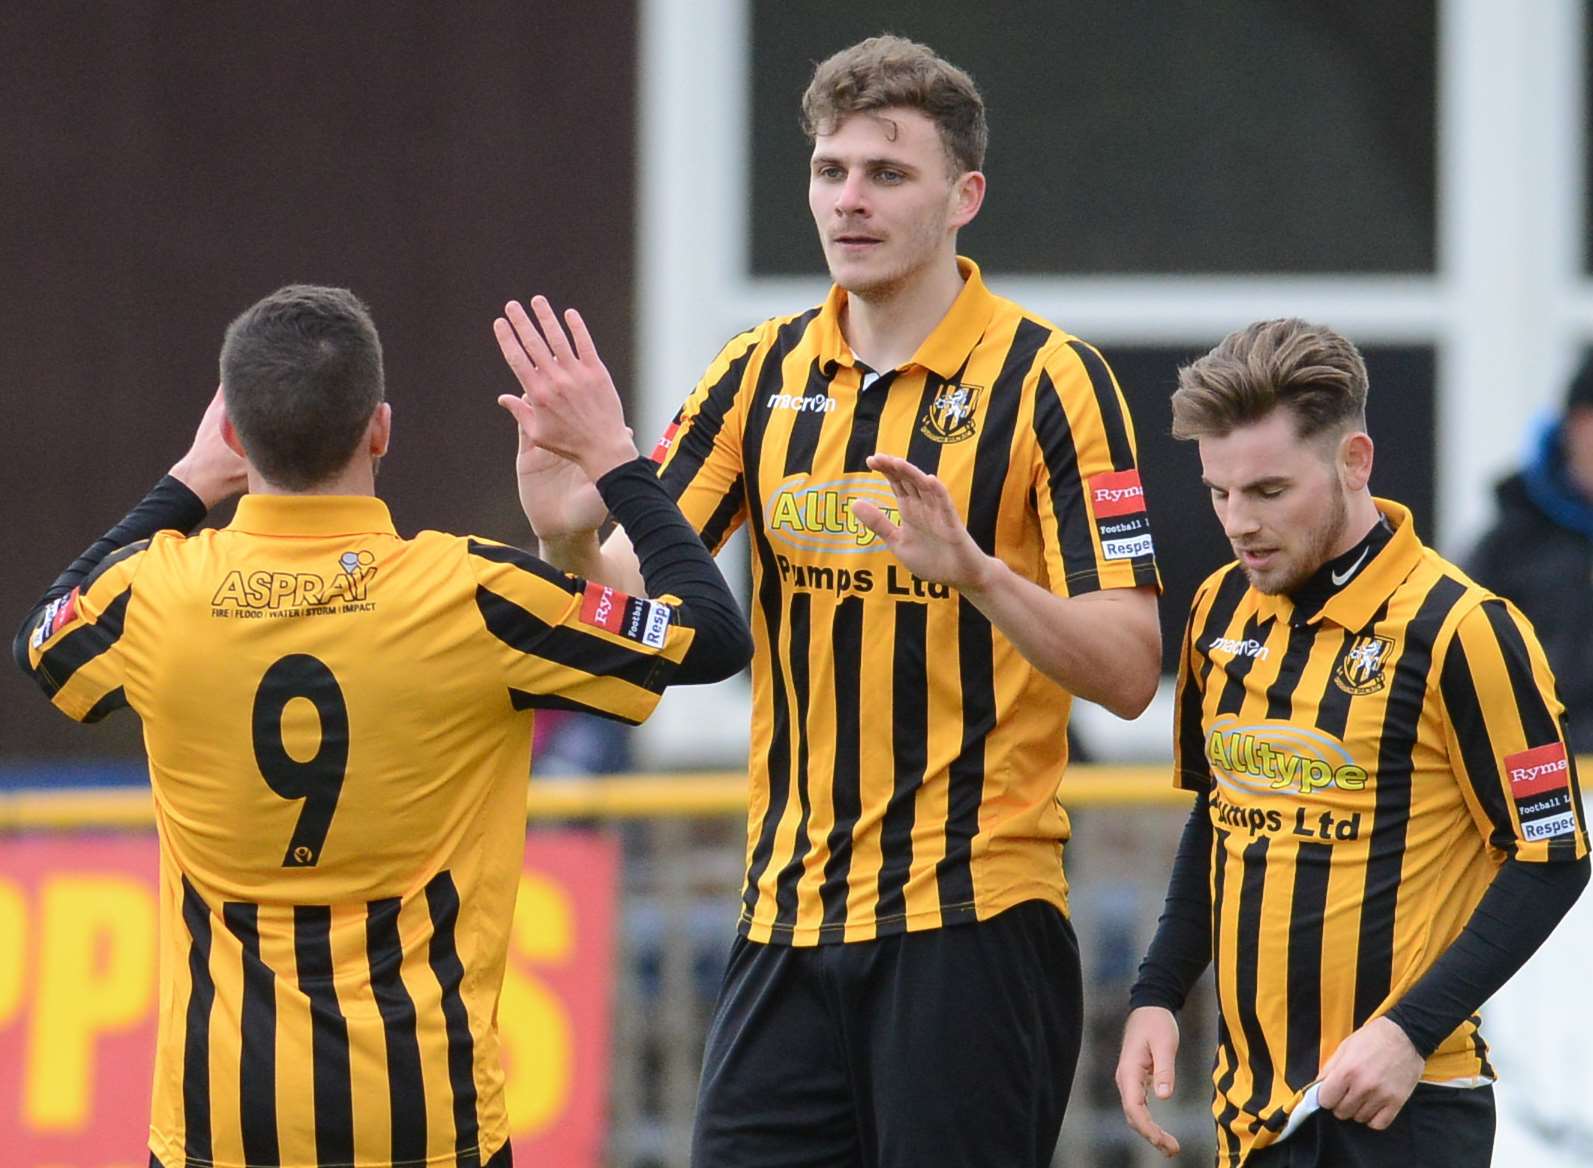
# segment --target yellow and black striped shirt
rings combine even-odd
[[[143,718],[161,850],[161,998],[150,1148],[163,1164],[207,1168],[481,1164],[508,1140],[495,1020],[523,848],[532,715],[537,708],[579,709],[635,722],[649,713],[693,637],[664,603],[631,598],[560,575],[530,555],[488,540],[429,532],[402,540],[376,498],[247,496],[229,527],[186,538],[169,531],[108,556],[86,581],[42,610],[29,643],[29,665],[58,708],[83,721],[129,705]]]
[[[1563,714],[1546,661],[1529,625],[1509,603],[1486,592],[1417,540],[1408,511],[1378,499],[1395,533],[1354,579],[1315,612],[1299,611],[1288,597],[1259,594],[1235,563],[1211,576],[1195,595],[1180,662],[1175,767],[1179,785],[1208,792],[1214,835],[1211,872],[1212,942],[1218,997],[1218,1051],[1214,1071],[1219,1163],[1230,1168],[1277,1138],[1325,1061],[1350,1032],[1394,1006],[1459,935],[1506,856],[1536,862],[1579,859],[1588,849],[1575,765],[1565,746]],[[1474,1016],[1438,1045],[1423,1070],[1426,1081],[1474,1086],[1495,1077]]]
[[[1059,595],[1158,584],[1129,414],[1114,378],[1097,350],[986,289],[974,264],[960,259],[965,286],[947,315],[906,366],[877,374],[860,366],[841,333],[845,293],[837,288],[819,309],[770,321],[735,338],[718,355],[659,445],[663,481],[712,549],[749,518],[754,592],[754,708],[749,769],[751,795],[741,931],[754,940],[812,945],[983,919],[1024,900],[1043,899],[1067,911],[1061,851],[1070,827],[1057,793],[1065,765],[1069,694],[1037,670],[971,605],[945,587],[912,577],[850,513],[852,499],[868,498],[894,514],[891,490],[864,462],[875,451],[900,455],[944,481],[980,547]]]

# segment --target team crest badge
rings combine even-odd
[[[941,444],[957,443],[975,435],[975,413],[983,387],[971,385],[947,385],[938,392],[922,419],[919,429],[923,435]]]
[[[1374,635],[1363,635],[1355,638],[1339,661],[1334,671],[1333,681],[1341,690],[1356,697],[1381,691],[1386,685],[1385,666],[1394,646],[1392,638]]]

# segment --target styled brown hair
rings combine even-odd
[[[1178,370],[1178,388],[1172,396],[1173,436],[1182,440],[1224,436],[1236,429],[1263,420],[1280,406],[1290,410],[1298,437],[1303,439],[1353,426],[1364,430],[1368,380],[1364,359],[1354,344],[1331,328],[1290,318],[1259,322],[1229,334],[1207,354]]]
[[[252,463],[267,481],[289,490],[303,490],[332,477],[348,463],[385,391],[381,345],[367,307],[348,289],[291,284],[250,306],[228,326],[220,357],[223,394],[228,415]]]
[[[970,76],[925,45],[887,33],[867,39],[838,52],[818,64],[801,102],[801,129],[809,139],[832,132],[848,115],[897,107],[919,110],[934,122],[956,172],[981,170],[988,141],[988,129],[982,97]]]

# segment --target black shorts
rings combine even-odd
[[[512,1149],[510,1143],[506,1142],[481,1168],[512,1168]],[[149,1163],[149,1168],[163,1168],[162,1163],[151,1153]],[[173,1168],[183,1168],[179,1164]]]
[[[1288,1139],[1257,1152],[1244,1162],[1246,1168],[1489,1168],[1496,1124],[1493,1087],[1459,1088],[1420,1083],[1387,1130],[1378,1131],[1351,1121],[1341,1121],[1325,1110],[1311,1114]]]
[[[1051,1164],[1077,1060],[1082,1022],[1081,974],[1076,939],[1068,920],[1050,904],[1027,901],[988,920],[867,941],[798,948],[736,940],[708,1035],[690,1159],[694,1168],[1040,1168]]]

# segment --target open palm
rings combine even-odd
[[[853,513],[875,534],[910,572],[923,579],[963,589],[977,580],[987,558],[974,541],[942,482],[904,460],[890,455],[877,454],[869,457],[867,466],[883,475],[895,495],[901,522],[894,523],[879,507],[862,500],[853,501]]]

